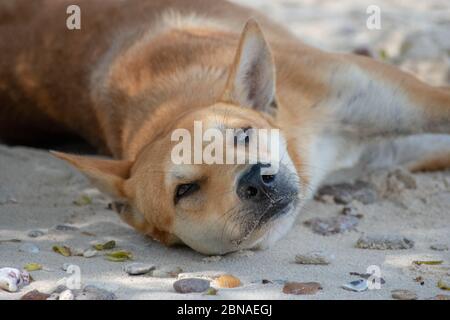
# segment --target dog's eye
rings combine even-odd
[[[176,189],[175,196],[174,200],[175,204],[182,198],[188,196],[192,194],[200,189],[200,186],[196,183],[189,183],[187,184],[182,184],[178,185]]]

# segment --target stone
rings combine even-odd
[[[306,221],[304,223],[307,227],[311,228],[312,231],[321,235],[327,236],[329,235],[341,233],[352,230],[355,230],[359,222],[359,219],[353,216],[339,215],[339,216],[327,218],[313,218]]]
[[[65,271],[67,271],[71,264],[72,265],[71,263],[70,263],[64,263],[62,266],[62,270]]]
[[[195,272],[181,273],[178,275],[178,279],[191,278],[198,278],[202,279],[211,280],[211,281],[220,277],[221,276],[226,274],[225,272],[217,271],[201,271],[199,272]]]
[[[174,278],[178,276],[183,270],[179,267],[166,266],[161,268],[153,270],[151,274],[152,277],[163,278]]]
[[[77,231],[80,229],[78,228],[73,226],[67,225],[58,225],[53,228],[56,230],[66,232],[71,231],[69,232]]]
[[[389,191],[393,192],[398,193],[405,189],[417,189],[417,184],[416,180],[412,174],[403,168],[399,168],[389,173],[387,177],[387,187]]]
[[[9,292],[15,292],[22,288],[30,283],[31,279],[30,274],[26,271],[8,267],[3,267],[5,268],[0,268],[0,288]]]
[[[302,254],[299,254],[295,256],[295,261],[297,264],[314,265],[327,265],[331,263],[330,259],[323,254],[322,252],[318,251],[315,251],[306,253]]]
[[[332,185],[328,185],[320,188],[315,196],[316,200],[320,200],[324,195],[332,196],[335,202],[339,204],[348,204],[355,200],[360,202],[364,204],[370,204],[376,202],[378,198],[377,192],[374,186],[370,183],[358,180],[354,183],[341,183]]]
[[[430,249],[437,251],[445,251],[449,250],[448,246],[445,244],[434,244],[430,246]]]
[[[317,293],[318,291],[323,289],[320,283],[314,282],[288,282],[284,285],[283,289],[283,293],[287,294],[300,295],[312,295]]]
[[[396,235],[362,235],[357,241],[356,248],[366,249],[385,250],[394,250],[409,249],[414,247],[414,241],[402,236]]]
[[[431,298],[429,299],[431,300],[441,300],[450,301],[450,295],[446,295],[440,294],[435,296]]]
[[[202,262],[209,263],[217,262],[221,260],[222,258],[222,256],[207,256],[209,257],[202,258]]]
[[[83,255],[83,257],[87,258],[91,258],[97,255],[97,251],[96,250],[88,249],[84,251],[82,255]]]
[[[393,299],[400,300],[417,300],[417,294],[412,291],[408,290],[398,289],[391,291],[392,297]]]
[[[222,275],[214,280],[214,283],[217,287],[222,288],[233,288],[241,286],[241,282],[240,279],[234,276],[229,274],[224,274],[226,275]]]
[[[37,290],[33,290],[28,292],[21,297],[21,300],[47,300],[50,296],[49,294],[43,293]]]
[[[40,230],[30,230],[27,235],[32,238],[37,238],[45,235],[45,232],[44,232]]]
[[[134,263],[124,266],[124,270],[127,274],[132,275],[140,275],[148,273],[153,270],[155,269],[155,265],[150,264],[138,263]]]
[[[363,216],[363,214],[359,212],[359,211],[356,207],[349,205],[350,206],[346,206],[342,209],[341,214],[348,216],[355,217],[359,219],[361,219]]]
[[[357,279],[359,280],[352,281],[346,284],[342,285],[342,288],[349,291],[360,292],[366,291],[368,288],[368,283],[366,279]]]
[[[197,293],[204,292],[210,288],[210,283],[208,280],[195,278],[187,278],[185,279],[181,279],[174,282],[173,286],[176,292],[185,294],[186,293]]]
[[[54,293],[50,294],[48,298],[45,300],[59,300],[59,293]]]
[[[84,287],[82,291],[75,294],[74,299],[77,300],[116,300],[117,298],[114,293],[108,291],[97,287],[95,286],[89,285]]]
[[[58,300],[74,300],[75,297],[74,296],[73,292],[69,289],[68,289],[64,291],[59,294],[59,296]]]
[[[366,273],[350,272],[349,274],[353,276],[357,276],[364,279],[368,280],[370,277],[371,281],[375,284],[378,279],[380,284],[384,284],[387,282],[383,279],[385,278],[382,278],[373,273]]]
[[[40,250],[35,244],[31,243],[25,243],[20,246],[19,251],[22,252],[36,254],[40,252]]]

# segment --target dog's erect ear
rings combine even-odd
[[[68,162],[77,168],[91,180],[95,186],[99,188],[102,191],[117,199],[122,199],[127,198],[123,188],[125,180],[129,177],[132,164],[131,161],[110,160],[91,157],[79,156],[72,155],[60,152],[50,151],[55,156]]]
[[[255,20],[250,19],[245,26],[241,36],[237,52],[231,67],[230,73],[222,99],[223,101],[252,108],[256,110],[272,113],[275,106],[276,108],[275,91],[275,67],[272,55],[270,49],[258,24]]]

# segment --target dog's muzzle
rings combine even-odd
[[[289,171],[285,168],[280,166],[278,173],[273,175],[264,175],[261,169],[268,165],[258,163],[250,167],[250,169],[241,176],[238,182],[237,191],[238,196],[246,208],[251,208],[255,215],[263,215],[264,220],[268,220],[277,215],[284,213],[285,209],[297,198],[298,192],[298,186],[289,179]]]

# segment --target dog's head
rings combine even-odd
[[[222,254],[240,249],[266,247],[285,234],[294,221],[301,193],[301,182],[287,149],[286,141],[276,126],[277,100],[275,90],[275,73],[273,59],[269,48],[256,22],[250,21],[245,27],[223,94],[217,103],[189,112],[170,123],[167,131],[145,147],[133,161],[102,160],[56,153],[56,155],[74,165],[89,177],[101,189],[119,199],[123,204],[117,210],[125,221],[140,231],[167,244],[181,242],[200,252],[208,254]]]

